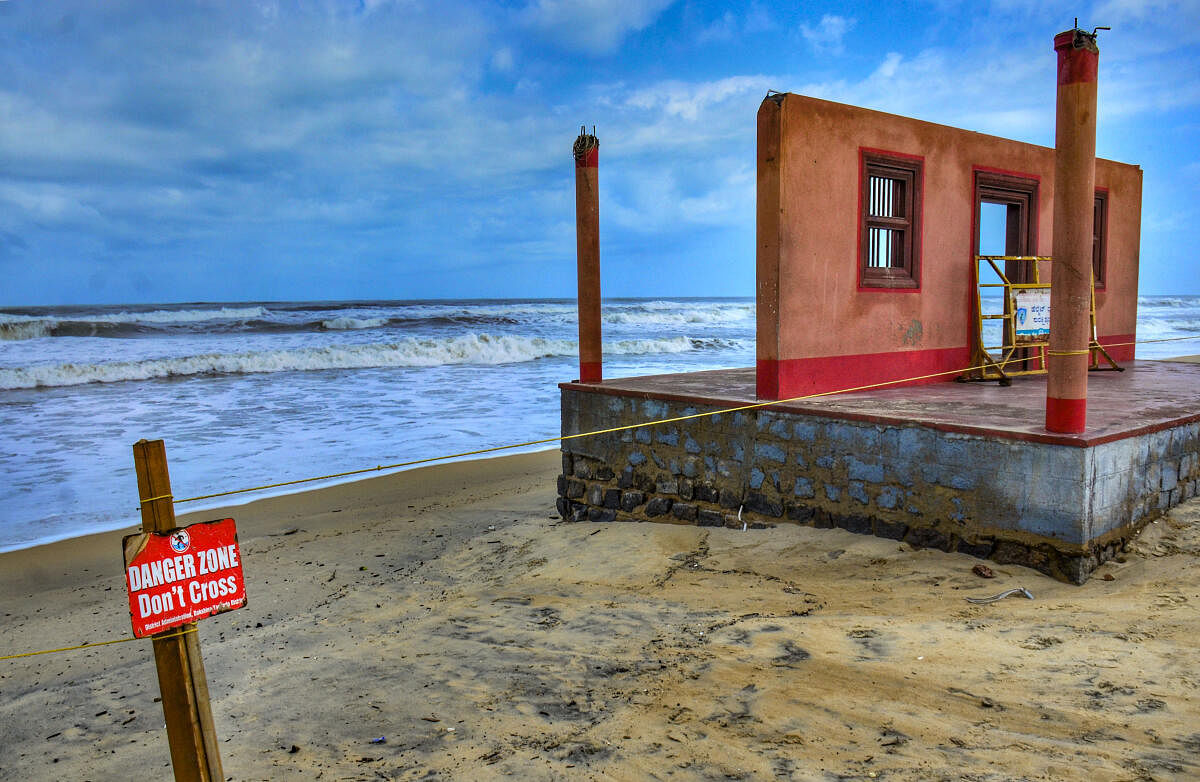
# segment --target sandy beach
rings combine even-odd
[[[1018,567],[997,566],[994,580],[971,573],[979,560],[848,533],[787,525],[744,531],[658,524],[568,524],[553,513],[559,453],[549,452],[433,467],[235,507],[249,593],[249,607],[199,623],[225,773],[229,779],[789,779],[1160,780],[1200,778],[1200,501],[1192,500],[1148,527],[1129,551],[1079,588]],[[4,780],[170,779],[169,759],[149,641],[0,662],[0,778]],[[117,532],[0,555],[0,655],[109,639],[130,635]],[[976,606],[964,600],[1019,586],[1036,596]],[[210,511],[183,522],[222,517]]]
[[[1200,68],[1200,1],[1038,7],[1030,4],[615,0],[0,2],[0,400],[0,782],[182,782],[646,782],[1200,782],[1200,275],[1191,230],[1200,220]]]

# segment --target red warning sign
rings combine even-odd
[[[126,536],[123,540],[126,578],[134,636],[139,638],[154,635],[184,624],[245,606],[247,601],[234,519],[224,519],[194,524],[163,533],[144,533]]]

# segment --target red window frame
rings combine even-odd
[[[1108,190],[1098,188],[1095,192],[1093,223],[1092,266],[1094,286],[1100,291],[1106,287],[1107,257],[1107,229],[1109,206]]]
[[[918,290],[920,284],[923,183],[923,157],[864,148],[860,150],[859,256],[859,288]]]

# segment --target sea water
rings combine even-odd
[[[547,438],[559,434],[559,383],[578,377],[576,306],[568,300],[244,303],[0,309],[0,551],[137,523],[138,500],[131,445],[141,438],[165,440],[174,494],[181,498]],[[605,375],[611,377],[754,365],[754,306],[752,299],[606,300],[603,311]],[[235,497],[209,502],[209,506],[238,501]]]
[[[137,492],[130,446],[139,439],[165,439],[174,494],[187,497],[554,437],[559,433],[559,383],[578,377],[576,308],[569,300],[450,301],[260,302],[0,309],[0,552],[137,523]],[[743,298],[605,300],[603,310],[605,374],[608,378],[754,365],[755,301]],[[1200,297],[1144,297],[1139,300],[1139,339],[1192,336],[1191,341],[1138,346],[1139,359],[1200,352]],[[208,502],[210,507],[239,500],[236,496]]]

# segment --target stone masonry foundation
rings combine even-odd
[[[1170,507],[1196,495],[1200,481],[1200,424],[1196,422],[1086,447],[950,432],[919,424],[889,425],[768,409],[705,416],[562,442],[563,473],[558,480],[558,510],[567,520],[603,522],[642,520],[740,528],[788,522],[841,529],[1033,568],[1064,581],[1081,584],[1098,565],[1112,557],[1141,526]],[[564,435],[715,411],[718,407],[562,387],[562,431]]]

